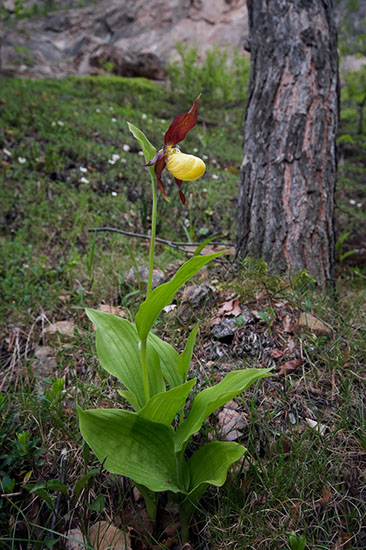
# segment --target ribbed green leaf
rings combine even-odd
[[[184,384],[176,387],[166,392],[158,394],[151,398],[145,406],[139,411],[139,415],[152,421],[164,424],[170,426],[176,414],[184,407],[188,394],[196,382],[196,379],[192,379]]]
[[[149,141],[142,131],[132,124],[128,122],[127,123],[130,131],[139,143],[144,154],[145,159],[146,163],[153,159],[156,153],[156,149]],[[155,181],[155,177],[154,166],[150,166],[152,167],[148,167],[151,175]]]
[[[242,457],[245,452],[245,448],[239,444],[232,442],[227,442],[213,441],[203,446],[196,451],[188,462],[188,466],[190,471],[190,486],[189,491],[193,492],[200,486],[210,484],[217,486],[222,486],[226,480],[228,468],[236,461]]]
[[[191,331],[189,336],[184,350],[179,356],[177,366],[177,370],[180,376],[185,380],[187,376],[189,369],[193,353],[196,337],[198,329],[198,325]]]
[[[192,277],[205,265],[222,254],[223,252],[204,256],[193,257],[180,268],[170,282],[161,285],[153,290],[144,302],[140,306],[135,320],[137,329],[141,339],[145,339],[157,318],[165,306],[169,304],[180,287]]]
[[[149,392],[151,397],[166,391],[165,383],[162,375],[159,356],[154,346],[151,342],[148,342],[147,347],[147,358],[148,370]]]
[[[129,477],[134,481],[144,485],[152,491],[164,491],[168,490],[178,493],[184,489],[178,481],[173,439],[173,430],[162,424],[150,421],[135,413],[116,409],[93,410],[83,411],[78,406],[80,429],[83,437],[109,472]]]
[[[201,428],[202,423],[210,414],[246,389],[253,383],[261,378],[272,375],[269,374],[270,369],[257,369],[253,368],[228,373],[222,381],[215,385],[200,392],[195,399],[193,403],[192,408],[187,418],[178,428],[175,437],[175,450],[179,451],[184,448],[190,436]]]
[[[127,400],[135,411],[138,412],[141,408],[138,402],[134,393],[128,390],[119,390],[118,388],[117,392],[126,400]]]
[[[138,404],[140,408],[145,404],[142,376],[141,361],[141,353],[138,346],[140,340],[137,334],[135,325],[126,320],[112,314],[89,309],[85,309],[89,319],[97,326],[96,341],[97,355],[102,366],[106,371],[115,376],[122,382],[125,387],[135,395]]]
[[[150,331],[147,341],[152,343],[156,350],[159,356],[160,360],[161,369],[168,383],[171,388],[181,385],[184,381],[183,377],[179,375],[177,368],[177,364],[179,355],[177,351],[169,344],[161,339],[151,332]]]

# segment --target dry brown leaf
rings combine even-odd
[[[299,358],[299,359],[292,360],[281,363],[278,375],[280,377],[285,376],[292,373],[296,371],[298,367],[302,365],[303,361],[303,360]]]
[[[316,334],[321,335],[325,335],[332,334],[332,329],[326,324],[318,319],[314,316],[306,312],[301,312],[296,329],[301,332],[302,331],[310,330]]]
[[[85,549],[84,538],[82,533],[80,529],[76,528],[69,531],[65,534],[65,539],[66,539],[64,543],[66,548],[69,550],[83,550]]]
[[[74,338],[75,334],[74,335],[74,330],[76,327],[75,323],[73,321],[69,321],[65,320],[66,321],[59,321],[50,325],[44,329],[44,333],[52,335],[58,333],[62,335],[67,337]]]
[[[71,299],[71,295],[69,294],[64,294],[66,295],[62,295],[58,296],[58,299],[63,302],[65,303],[66,302],[70,300]]]
[[[295,323],[293,316],[289,314],[284,314],[286,315],[283,315],[281,320],[282,322],[282,330],[287,333],[288,333],[292,332],[294,327]]]
[[[126,313],[121,309],[123,308],[113,306],[106,304],[101,304],[99,307],[99,311],[105,312],[106,313],[110,313],[120,317],[126,318]]]
[[[314,420],[309,418],[305,418],[305,420],[309,427],[315,429],[320,435],[324,435],[328,427],[325,425],[321,424]]]
[[[241,309],[239,304],[240,302],[240,297],[237,297],[233,299],[222,303],[216,317],[219,317],[232,315],[236,317],[240,315],[241,313]]]
[[[243,435],[239,430],[246,426],[247,422],[241,413],[229,408],[224,407],[217,416],[217,424],[219,439],[227,441],[234,441],[239,437]]]
[[[131,543],[129,534],[123,531],[112,524],[102,521],[91,526],[89,533],[90,542],[97,550],[131,550]]]
[[[321,501],[320,500],[320,505],[323,506],[329,502],[331,497],[331,493],[328,487],[326,486],[324,486],[322,491],[323,497]]]
[[[277,349],[279,348],[273,348],[275,349],[271,350],[270,355],[274,358],[279,358],[283,357],[283,356],[285,352],[282,350]]]

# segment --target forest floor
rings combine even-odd
[[[128,480],[107,473],[81,439],[75,411],[76,400],[86,408],[123,406],[115,379],[106,375],[95,357],[95,334],[83,308],[99,308],[132,320],[144,296],[144,276],[135,278],[134,267],[148,267],[148,239],[105,231],[92,232],[88,229],[110,227],[145,236],[149,233],[151,203],[149,179],[136,141],[127,129],[127,121],[139,126],[158,149],[171,119],[189,108],[193,99],[178,103],[167,90],[145,80],[103,77],[35,81],[3,79],[0,93],[1,231],[1,283],[0,464],[1,486],[0,534],[1,548],[63,548],[80,530],[90,535],[92,526],[102,520],[130,530],[132,548],[178,548],[179,538],[174,510],[165,505],[159,539],[152,542],[151,527],[137,492]],[[207,490],[194,518],[190,545],[195,549],[286,549],[290,531],[306,536],[306,548],[321,550],[366,548],[366,403],[365,399],[366,301],[366,247],[364,230],[366,218],[365,139],[344,140],[340,149],[339,176],[336,198],[337,263],[335,292],[320,293],[307,275],[278,277],[271,274],[262,261],[233,262],[238,179],[242,155],[243,107],[206,104],[202,95],[197,126],[185,137],[183,151],[203,157],[208,170],[198,182],[183,183],[188,204],[182,206],[173,180],[164,175],[170,204],[159,198],[157,234],[163,240],[183,243],[179,248],[158,242],[155,261],[159,281],[166,281],[201,242],[212,235],[219,244],[210,244],[205,250],[229,249],[222,263],[214,262],[195,277],[194,283],[176,294],[172,308],[157,319],[156,333],[181,351],[192,327],[199,322],[199,336],[190,369],[202,388],[218,381],[231,369],[272,366],[274,374],[210,417],[191,445],[195,446],[213,438],[239,441],[249,450],[239,467],[232,468],[225,486]],[[353,125],[342,128],[350,136]]]

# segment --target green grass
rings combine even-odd
[[[52,543],[49,529],[61,533],[80,524],[86,532],[97,519],[113,518],[120,525],[126,512],[141,506],[133,501],[130,485],[103,471],[92,475],[76,500],[75,489],[88,471],[101,466],[82,444],[75,415],[75,401],[89,407],[121,405],[114,380],[107,376],[95,358],[95,335],[82,309],[103,304],[119,307],[132,319],[144,295],[125,279],[132,265],[147,266],[147,242],[117,234],[88,232],[88,228],[107,226],[147,234],[150,227],[150,183],[135,141],[127,129],[127,120],[142,129],[157,148],[163,144],[163,135],[172,119],[190,106],[194,97],[179,96],[179,105],[170,91],[145,80],[111,77],[38,80],[3,79],[0,94],[0,199],[3,206],[0,230],[2,299],[0,305],[2,343],[0,458],[3,497],[0,518],[2,548],[41,548]],[[155,330],[181,350],[194,323],[200,321],[200,336],[192,367],[203,386],[233,368],[262,365],[274,360],[267,350],[283,348],[290,340],[305,360],[300,368],[284,379],[274,378],[257,385],[237,406],[247,421],[242,440],[249,452],[240,470],[231,472],[228,483],[220,490],[209,489],[195,518],[193,547],[267,549],[288,549],[287,534],[293,530],[307,537],[307,548],[321,550],[343,544],[355,549],[365,544],[358,527],[365,522],[364,488],[365,454],[365,273],[364,266],[353,267],[345,260],[337,265],[337,298],[317,293],[305,277],[289,280],[272,277],[261,262],[248,262],[240,267],[213,265],[195,281],[212,281],[220,295],[217,302],[238,295],[256,311],[272,313],[267,321],[256,320],[252,333],[238,323],[240,337],[230,346],[212,341],[210,321],[215,312],[197,308],[185,324],[176,312],[160,318]],[[202,95],[198,123],[184,141],[183,151],[206,157],[207,170],[202,180],[183,184],[189,201],[182,207],[174,182],[164,174],[170,204],[159,198],[158,236],[166,239],[202,241],[210,234],[220,234],[226,242],[235,240],[236,195],[242,152],[243,108],[232,103],[229,107],[207,105]],[[365,221],[365,205],[363,142],[355,133],[356,118],[347,118],[346,133],[352,136],[351,152],[341,167],[337,196],[337,233],[351,231],[343,246],[353,244]],[[282,330],[280,313],[283,306],[294,319],[302,309],[315,313],[335,330],[331,335],[289,334]],[[69,507],[62,501],[56,524],[52,523],[52,507],[59,493],[50,485],[32,495],[23,484],[60,480],[60,455],[63,445],[68,450],[67,485]],[[182,252],[162,244],[157,245],[156,264],[170,274],[185,257]],[[48,334],[45,330],[51,323],[68,320],[77,326],[73,337]],[[308,426],[304,419],[313,417],[328,428],[323,436]],[[215,416],[205,426],[204,438],[216,433]],[[35,354],[47,346],[49,355],[40,361]],[[169,548],[169,540],[156,546]],[[121,157],[111,164],[113,154]]]

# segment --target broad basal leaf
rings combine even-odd
[[[137,329],[141,339],[146,338],[149,332],[163,308],[171,302],[178,289],[194,275],[205,265],[222,254],[223,252],[204,256],[193,257],[180,268],[170,282],[161,285],[153,290],[144,302],[141,304],[135,319]]]
[[[188,524],[199,501],[209,484],[218,486],[222,486],[226,480],[228,468],[244,454],[245,450],[242,446],[232,442],[222,442],[214,441],[203,446],[196,452],[188,462],[188,479],[190,479],[189,490],[189,494],[181,502],[180,507],[181,515],[184,515]]]
[[[83,411],[78,407],[79,422],[82,435],[103,465],[109,472],[129,477],[134,481],[144,485],[152,491],[172,491],[176,493],[185,490],[178,481],[176,466],[176,456],[174,452],[173,431],[163,424],[149,421],[135,413],[116,409],[93,410]]]
[[[178,428],[175,437],[175,447],[176,451],[184,449],[188,440],[191,435],[199,430],[203,422],[210,414],[246,389],[253,383],[263,377],[271,376],[269,373],[270,369],[257,369],[253,368],[228,373],[222,381],[215,385],[200,392],[195,399],[193,403],[192,408],[187,418]]]
[[[188,462],[188,466],[190,471],[190,483],[189,492],[197,491],[198,486],[210,484],[217,486],[222,486],[226,480],[228,468],[236,461],[242,457],[245,452],[245,447],[234,442],[227,442],[213,441],[203,446],[196,451]]]
[[[145,406],[140,410],[138,414],[150,420],[170,426],[177,413],[184,407],[188,394],[196,382],[196,379],[192,379],[184,384],[176,387],[166,392],[158,394],[151,398]]]
[[[135,325],[126,320],[112,314],[89,309],[86,312],[89,318],[97,326],[96,341],[97,355],[102,366],[106,371],[115,376],[122,382],[125,387],[135,395],[138,404],[140,408],[145,404],[141,366],[141,353],[138,345],[140,340],[137,334]]]

